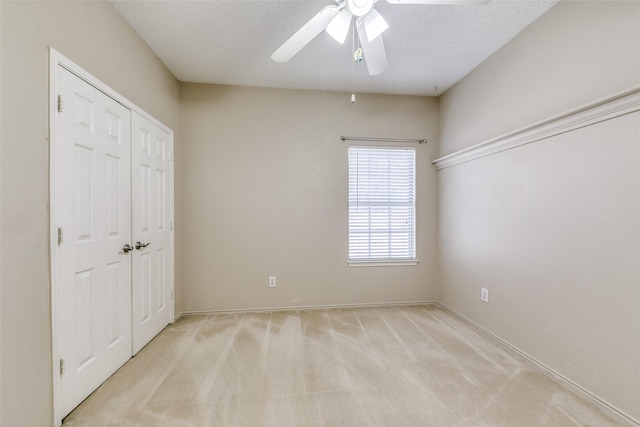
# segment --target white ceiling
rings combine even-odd
[[[330,0],[279,1],[275,0],[143,1],[113,0],[114,6],[142,37],[178,80],[188,82],[281,88],[437,96],[452,86],[554,5],[557,0],[493,0],[489,4],[468,6],[422,5],[396,5],[380,0],[374,5],[390,25],[383,36],[389,62],[388,70],[377,76],[368,76],[365,63],[353,64],[351,34],[343,46],[323,32],[286,64],[273,62],[269,56],[297,30],[326,5],[335,4]]]

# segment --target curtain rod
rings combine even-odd
[[[423,144],[421,143],[427,143],[427,139],[410,139],[388,138],[364,137],[341,136],[341,141],[366,141],[389,142],[407,142]]]

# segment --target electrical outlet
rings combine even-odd
[[[269,276],[269,287],[276,287],[276,276]]]
[[[489,293],[488,289],[484,288],[481,288],[481,300],[486,303],[489,303]]]

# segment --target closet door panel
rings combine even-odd
[[[56,275],[56,326],[55,335],[60,363],[60,411],[63,416],[67,414],[131,357],[131,277],[132,255],[123,250],[123,246],[131,242],[130,147],[130,110],[63,68],[57,67],[58,81],[56,87],[62,106],[56,116],[55,174],[56,192],[52,203],[58,228]]]
[[[172,135],[154,123],[134,112],[132,116],[132,132],[134,136],[132,147],[132,204],[133,238],[135,250],[133,256],[133,292],[132,296],[133,351],[134,355],[171,321],[171,309],[170,304],[173,275],[172,227],[171,196],[172,157],[171,152],[173,144]]]

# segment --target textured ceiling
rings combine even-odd
[[[529,0],[493,1],[481,6],[409,5],[390,4],[381,0],[374,5],[390,25],[383,35],[389,63],[388,70],[377,76],[369,76],[364,63],[354,65],[352,61],[352,37],[350,33],[344,45],[340,45],[324,31],[286,64],[273,62],[269,55],[323,7],[334,3],[329,0],[280,1],[272,0],[249,1],[245,0],[221,1],[116,1],[112,3],[180,81],[232,85],[356,92],[421,95],[439,95],[457,82],[555,4],[557,0]]]

